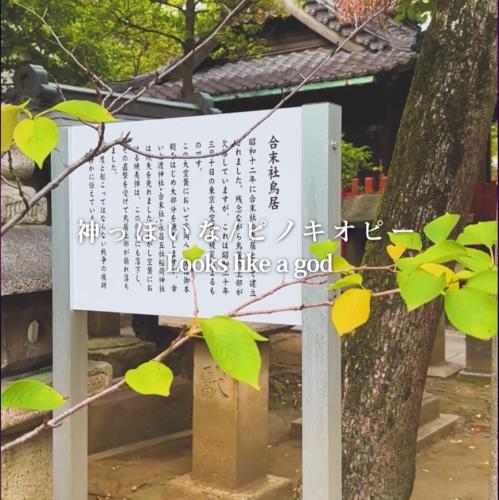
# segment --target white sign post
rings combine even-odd
[[[196,285],[202,317],[225,313],[283,281],[302,276],[313,235],[303,236],[315,224],[318,239],[330,237],[340,218],[340,162],[341,108],[328,103],[278,110],[228,153],[213,157],[265,115],[263,111],[111,124],[106,126],[107,140],[129,131],[135,145],[151,154],[149,158],[117,147],[74,172],[53,197],[54,383],[74,404],[86,394],[86,314],[80,311],[99,311],[191,317],[193,308],[190,275],[182,258],[182,250],[195,244],[205,249],[204,265],[197,274]],[[247,320],[303,326],[303,485],[305,500],[341,499],[340,343],[331,326],[329,312],[323,308],[262,315],[248,316]],[[54,499],[86,499],[86,414],[82,413],[54,431]],[[53,175],[89,150],[96,142],[96,133],[91,127],[79,126],[62,130],[58,152],[53,155]],[[326,286],[290,286],[258,303],[258,310],[327,300]],[[160,159],[153,155],[182,157]]]

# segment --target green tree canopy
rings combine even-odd
[[[88,0],[84,2],[73,0],[1,0],[2,13],[1,62],[4,69],[10,69],[20,62],[25,61],[43,65],[57,82],[79,85],[89,84],[89,78],[66,57],[55,43],[47,27],[34,15],[22,7],[20,3],[45,16],[46,21],[61,38],[67,48],[74,51],[75,56],[97,74],[109,80],[122,80],[153,70],[183,53],[190,35],[186,30],[186,4],[181,0]],[[262,44],[256,37],[262,24],[268,16],[281,13],[280,8],[276,0],[257,0],[248,3],[248,7],[237,17],[234,24],[223,31],[218,37],[220,45],[215,53],[217,57],[231,57],[256,52],[262,49]],[[234,0],[223,1],[194,1],[195,14],[193,38],[200,41],[207,36],[238,2]]]

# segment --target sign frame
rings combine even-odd
[[[302,471],[304,500],[341,500],[341,342],[333,327],[328,308],[304,309],[302,323],[302,388],[303,392],[302,415]],[[87,396],[88,349],[87,312],[70,310],[70,238],[74,237],[70,228],[69,197],[69,182],[66,178],[52,195],[53,361],[53,387],[66,396],[70,405],[75,405]],[[325,236],[332,237],[331,232],[341,221],[341,107],[330,103],[302,105],[302,224],[317,219],[327,230]],[[86,500],[88,491],[88,426],[87,409],[82,409],[53,431],[53,500]],[[61,128],[57,153],[52,154],[51,170],[53,179],[65,168],[69,157],[67,128]],[[320,302],[328,299],[327,286],[302,286],[302,303]],[[304,256],[308,255],[308,241],[303,241],[302,250]],[[58,409],[53,415],[61,414],[65,409]]]

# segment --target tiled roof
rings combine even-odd
[[[412,51],[416,45],[417,31],[414,27],[394,21],[392,16],[384,14],[379,16],[377,20],[370,23],[357,34],[353,37],[353,41],[364,47],[368,50],[375,52],[382,50],[387,50]],[[337,12],[332,5],[331,0],[306,1],[302,9],[318,21],[319,21],[330,29],[344,37],[348,37],[355,28],[352,24],[339,22]]]
[[[334,47],[332,42],[331,45],[279,53],[272,53],[253,58],[249,58],[217,64],[197,70],[193,78],[195,89],[215,96],[261,89],[292,86],[297,84],[329,55]],[[325,65],[312,81],[316,82],[337,80],[377,74],[409,65],[416,57],[417,28],[395,22],[390,15],[383,15],[375,22],[371,22],[352,38],[353,43],[341,50]],[[354,26],[339,21],[336,12],[328,0],[306,1],[297,18],[322,36],[326,35],[329,40],[336,38],[339,42],[349,36]],[[148,95],[152,97],[171,99],[179,98],[182,85],[181,80],[175,79],[152,87]],[[328,27],[326,33],[322,26]]]
[[[259,89],[291,86],[298,83],[330,54],[332,50],[323,47],[319,48],[282,54],[265,56],[258,58],[227,63],[197,72],[192,79],[196,90],[208,93],[214,96],[223,94],[240,92]],[[396,67],[408,64],[415,55],[409,52],[389,50],[375,53],[365,52],[357,52],[353,53],[339,52],[332,60],[328,62],[314,78],[313,82],[347,79],[367,75],[372,75],[391,70]],[[159,98],[174,99],[179,97],[182,84],[180,80],[163,83],[152,88],[148,95]]]

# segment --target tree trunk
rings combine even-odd
[[[189,53],[195,46],[195,0],[187,0],[185,7],[185,38],[183,46],[184,55]],[[194,92],[193,78],[194,62],[194,57],[190,57],[183,65],[182,76],[183,83],[182,84],[182,98],[191,98]]]
[[[425,224],[446,211],[463,214],[468,212],[481,158],[490,127],[495,100],[496,64],[496,6],[494,0],[438,0],[431,25],[425,37],[399,130],[390,169],[389,182],[378,211],[378,219],[383,220],[385,229],[413,229],[419,232]],[[373,300],[371,318],[368,324],[346,339],[343,348],[344,390],[343,397],[343,499],[405,500],[410,498],[414,482],[417,429],[422,396],[434,338],[442,308],[440,299],[409,314],[399,297]],[[371,242],[367,247],[364,261],[372,265],[389,263],[383,242]],[[367,285],[377,291],[395,287],[393,276],[376,275],[367,277]]]

